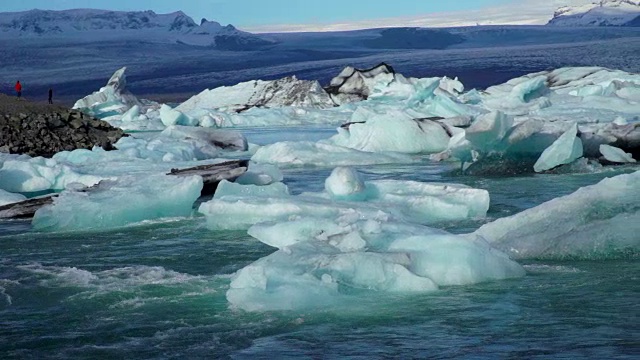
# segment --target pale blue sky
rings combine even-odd
[[[0,0],[0,12],[29,10],[34,8],[56,10],[76,8],[90,8],[127,11],[136,10],[153,10],[158,13],[165,13],[181,10],[198,21],[203,17],[226,24],[230,23],[240,27],[251,27],[267,25],[326,23],[345,23],[379,19],[418,16],[429,13],[474,10],[505,4],[515,0],[181,0],[15,0]]]

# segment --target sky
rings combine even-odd
[[[24,11],[36,8],[40,9],[57,10],[80,8],[88,8],[129,11],[140,10],[152,10],[158,13],[168,13],[181,10],[198,22],[202,17],[225,24],[231,24],[244,30],[256,32],[301,31],[329,31],[376,27],[405,26],[432,26],[436,27],[483,24],[542,24],[549,20],[555,9],[564,4],[584,4],[593,0],[185,0],[181,1],[173,0],[24,0],[18,1],[0,0],[0,12]]]

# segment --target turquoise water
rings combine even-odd
[[[528,260],[526,278],[443,289],[432,294],[392,295],[374,292],[355,294],[341,306],[317,311],[250,313],[230,309],[225,297],[232,273],[275,250],[240,232],[214,232],[206,229],[204,217],[189,218],[158,221],[105,232],[36,234],[25,221],[0,221],[0,358],[51,358],[160,358],[361,358],[557,358],[636,359],[640,351],[640,328],[638,324],[640,285],[637,252],[617,259],[593,259],[586,261]],[[451,165],[424,162],[418,165],[374,166],[359,169],[366,179],[398,179],[457,182],[489,190],[493,201],[487,220],[440,224],[441,228],[460,233],[472,231],[486,221],[513,214],[630,169],[590,174],[482,178],[450,175]],[[285,181],[293,192],[320,191],[331,169],[303,168],[285,171]],[[250,140],[260,142],[259,132],[249,134]],[[322,137],[322,130],[311,130],[312,136]],[[266,131],[265,137],[276,136]]]

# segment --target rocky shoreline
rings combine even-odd
[[[95,146],[99,146],[106,150],[111,150],[116,142],[125,135],[123,131],[112,126],[107,122],[90,117],[77,110],[73,110],[65,107],[35,103],[0,94],[0,152],[15,154],[26,154],[32,156],[50,157],[61,151],[69,151],[77,149],[91,149]]]

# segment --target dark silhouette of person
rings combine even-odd
[[[52,98],[53,96],[53,92],[52,88],[49,88],[48,93],[48,102],[49,104],[53,104]]]
[[[18,99],[22,98],[21,97],[22,91],[22,86],[20,82],[21,81],[17,81],[16,85],[15,86],[15,91],[16,89]]]

